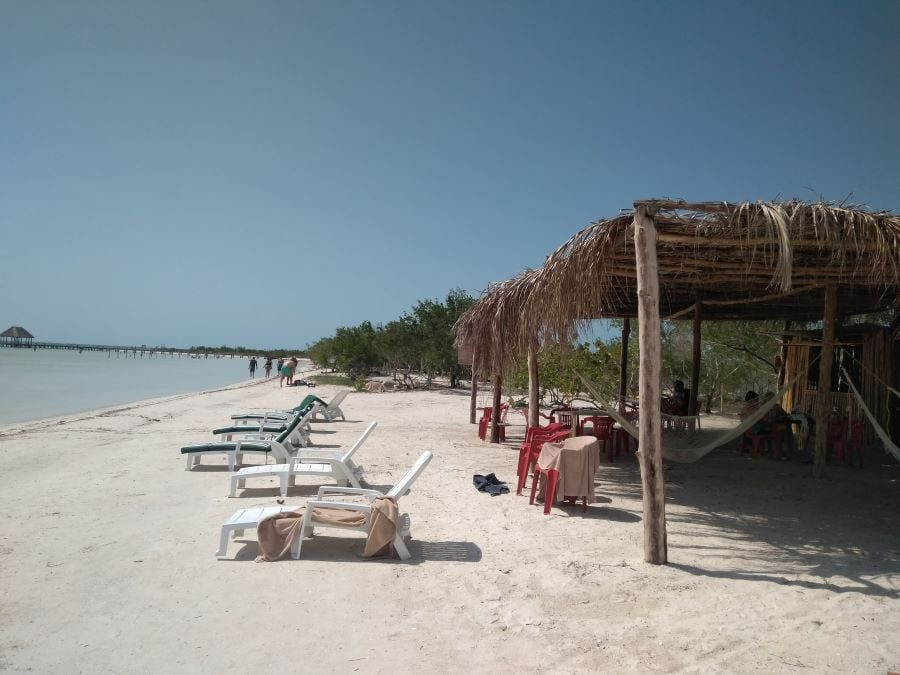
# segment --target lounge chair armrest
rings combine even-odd
[[[295,455],[298,459],[303,458],[304,460],[309,459],[313,459],[324,462],[338,460],[341,458],[335,454],[328,454],[328,451],[321,448],[298,448]]]
[[[320,508],[340,508],[344,510],[356,511],[366,513],[370,513],[372,508],[371,505],[346,502],[334,502],[314,500],[310,500],[307,504],[307,509]]]
[[[338,494],[363,496],[375,498],[384,496],[383,493],[376,490],[360,488],[329,486],[321,486],[318,491],[317,495],[317,499],[321,499],[329,494]]]
[[[327,464],[337,464],[341,463],[339,458],[311,455],[300,455],[299,453],[292,458],[295,464],[303,463],[312,464],[316,463]]]

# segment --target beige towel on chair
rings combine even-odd
[[[294,510],[282,512],[261,520],[258,525],[259,554],[255,562],[275,561],[287,554],[299,532],[306,506]],[[372,505],[371,522],[363,557],[368,558],[391,552],[399,515],[399,510],[395,500],[389,497],[377,497]],[[317,508],[313,510],[313,522],[358,528],[366,522],[366,516],[363,512],[339,509]]]
[[[390,554],[393,549],[393,542],[396,535],[399,513],[399,509],[394,498],[390,497],[377,497],[372,504],[371,521],[369,525],[369,531],[363,557],[368,558],[384,554]]]

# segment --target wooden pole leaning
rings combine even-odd
[[[490,443],[499,443],[500,439],[500,428],[499,424],[501,411],[500,412],[501,400],[502,378],[498,373],[493,376],[493,403],[490,431]]]
[[[816,423],[814,469],[813,473],[816,478],[821,477],[826,457],[826,441],[828,409],[830,400],[831,377],[836,329],[837,309],[837,294],[836,285],[830,284],[825,287],[824,302],[823,328],[816,401]]]
[[[655,223],[644,205],[635,205],[634,230],[638,302],[640,369],[639,408],[639,459],[643,493],[644,561],[654,564],[667,564],[667,548],[664,486],[661,441],[660,381],[661,373],[661,335],[659,309],[659,286],[656,245],[657,236]]]
[[[528,380],[529,402],[527,426],[532,427],[540,426],[540,397],[538,365],[537,349],[535,345],[531,345],[528,351]]]

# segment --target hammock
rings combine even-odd
[[[665,459],[680,463],[692,463],[697,461],[707,454],[741,436],[757,422],[761,420],[780,400],[783,395],[799,378],[799,373],[794,379],[787,383],[770,399],[761,402],[760,406],[755,410],[737,426],[718,435],[712,440],[701,446],[693,447],[662,447],[662,454]],[[634,425],[621,415],[615,405],[606,405],[603,409],[634,438],[638,438],[638,432]],[[609,401],[608,397],[601,395],[600,387],[580,373],[576,373],[597,401]]]
[[[887,433],[880,425],[872,414],[850,378],[846,370],[842,366],[841,370],[849,386],[861,409],[872,425],[876,433],[883,444],[886,451],[890,453],[894,458],[900,461],[900,448],[895,444]],[[895,394],[897,390],[893,390]]]

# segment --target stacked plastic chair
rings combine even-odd
[[[527,477],[531,470],[532,465],[536,464],[544,443],[562,441],[570,436],[570,430],[564,427],[552,428],[554,424],[547,427],[538,427],[529,429],[531,436],[521,445],[517,471],[518,481],[516,494],[521,495]]]

